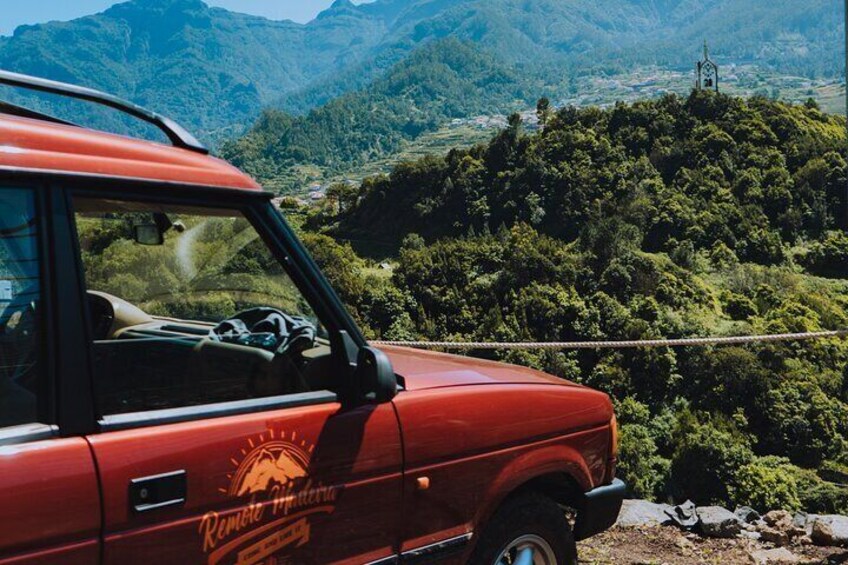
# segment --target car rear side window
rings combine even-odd
[[[39,247],[35,198],[31,189],[0,187],[0,427],[8,427],[39,422],[39,401],[40,379],[39,364],[41,336],[40,310],[41,302]]]
[[[196,206],[163,205],[107,199],[75,198],[75,217],[88,295],[93,346],[95,390],[100,414],[104,416],[197,406],[328,390],[332,364],[331,347],[325,328],[253,225],[240,211]]]

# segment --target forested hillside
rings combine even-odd
[[[365,87],[369,82],[425,41],[447,37],[466,41],[510,64],[518,65],[525,75],[542,77],[610,74],[623,73],[643,65],[690,69],[704,39],[714,46],[722,63],[756,63],[775,72],[809,77],[836,76],[843,73],[844,13],[840,3],[824,0],[802,3],[786,0],[763,2],[747,0],[714,0],[693,2],[682,0],[644,0],[587,2],[580,0],[453,0],[379,0],[373,3],[345,7],[345,11],[385,22],[387,32],[369,55],[341,71],[284,94],[274,105],[290,113],[304,113],[344,93]]]
[[[470,43],[527,78],[541,77],[554,84],[556,76],[611,74],[647,64],[689,70],[703,39],[716,46],[721,63],[753,62],[775,72],[809,77],[838,76],[844,72],[843,7],[832,0],[793,1],[721,0],[383,0],[356,5],[339,0],[308,24],[269,20],[210,7],[200,0],[129,0],[100,13],[67,22],[52,22],[18,28],[12,37],[0,38],[0,68],[104,89],[175,118],[207,140],[218,140],[243,132],[266,106],[274,106],[300,115],[345,93],[361,90],[431,41],[449,38]],[[120,131],[136,131],[133,125],[109,113],[92,112],[89,107],[42,99],[35,103],[42,109],[62,114],[66,118]],[[488,105],[497,103],[500,92],[481,89],[474,95]]]
[[[814,105],[792,106],[758,98],[744,100],[704,92],[602,110],[566,108],[545,117],[548,126],[540,134],[524,135],[517,118],[489,144],[401,165],[389,176],[367,179],[356,192],[338,186],[326,208],[305,218],[304,239],[370,335],[381,338],[521,341],[604,340],[811,331],[848,325],[848,237],[844,232],[846,217],[845,119],[822,114]],[[477,353],[532,366],[612,393],[622,426],[621,474],[640,496],[749,504],[756,508],[802,508],[808,511],[848,511],[848,475],[848,344],[843,339],[733,347],[544,352]],[[318,230],[371,247],[396,243],[390,276]]]
[[[200,0],[132,0],[116,4],[105,12],[66,22],[52,22],[18,28],[12,37],[0,39],[0,68],[99,88],[150,107],[177,120],[206,138],[224,127],[239,132],[252,123],[263,107],[282,97],[284,93],[302,87],[326,73],[337,72],[368,51],[383,34],[383,21],[343,11],[341,6],[306,26],[289,21],[275,21],[210,7]],[[39,106],[69,118],[121,131],[129,126],[114,115],[41,97]]]
[[[256,125],[244,137],[224,145],[222,155],[232,163],[260,179],[270,188],[284,188],[292,167],[313,164],[330,170],[362,163],[396,151],[402,142],[438,128],[445,120],[483,113],[496,113],[512,108],[526,107],[541,89],[537,83],[467,44],[451,38],[431,43],[413,54],[365,89],[339,97],[304,116],[293,116],[277,110],[266,110]]]
[[[691,66],[691,48],[706,39],[723,47],[723,55],[734,60],[757,59],[786,71],[805,74],[841,68],[840,47],[844,40],[840,34],[844,12],[838,2],[815,0],[801,3],[790,0],[767,2],[743,0],[599,0],[592,2],[581,0],[463,0],[440,1],[425,0],[382,0],[359,8],[377,10],[379,6],[405,6],[391,23],[389,37],[395,42],[407,42],[426,37],[451,36],[471,41],[510,60],[527,62],[537,58],[566,60],[584,67],[605,68],[660,60],[675,65]]]
[[[519,120],[497,136],[489,145],[400,166],[390,176],[370,179],[363,185],[359,203],[341,218],[340,234],[388,241],[413,231],[428,238],[463,235],[470,229],[479,232],[522,221],[551,236],[573,240],[591,218],[614,214],[639,228],[645,251],[672,251],[675,245],[692,245],[696,251],[722,243],[748,261],[779,265],[797,242],[817,238],[846,218],[845,194],[834,164],[844,143],[844,119],[824,114],[814,107],[793,107],[761,98],[747,101],[721,96],[697,95],[685,101],[673,96],[609,110],[567,108],[549,117],[547,129],[539,136],[523,137]],[[386,206],[396,211],[391,217],[376,221]]]
[[[581,87],[601,96],[605,87],[591,84],[592,77],[609,76],[620,82],[639,83],[628,73],[642,65],[657,64],[664,68],[689,69],[705,37],[720,47],[721,60],[748,63],[806,77],[836,76],[841,72],[842,12],[834,3],[823,0],[804,5],[783,0],[769,4],[742,0],[716,0],[704,2],[638,0],[590,2],[579,0],[505,0],[475,1],[382,0],[360,6],[338,3],[323,18],[345,14],[381,20],[387,32],[368,57],[353,61],[344,72],[327,76],[282,95],[245,136],[222,147],[223,156],[257,177],[268,188],[282,192],[301,191],[306,184],[353,173],[363,164],[391,158],[408,142],[444,126],[449,118],[467,118],[478,113],[503,114],[511,107],[529,107],[528,93],[560,99],[578,94]],[[780,90],[773,86],[769,93],[776,98]],[[688,86],[688,77],[677,81]]]

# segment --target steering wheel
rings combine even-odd
[[[317,330],[314,324],[302,317],[291,316],[275,308],[260,307],[244,311],[216,326],[211,332],[210,337],[220,341],[261,348],[275,353],[274,364],[278,375],[293,374],[294,379],[283,383],[286,389],[285,394],[311,390],[301,370],[304,364],[303,352],[314,348]]]
[[[305,351],[314,347],[317,330],[314,324],[302,317],[291,316],[278,309],[267,307],[259,307],[244,311],[221,323],[212,330],[212,337],[222,341],[238,343],[262,348],[280,354],[298,355]]]

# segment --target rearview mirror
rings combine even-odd
[[[141,224],[133,226],[133,233],[134,241],[139,244],[149,246],[158,246],[164,244],[164,234],[154,222],[150,224]]]
[[[398,382],[390,360],[383,351],[370,347],[362,347],[358,353],[356,370],[355,375],[363,393],[368,397],[380,402],[388,402],[397,394]]]

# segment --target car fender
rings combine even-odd
[[[592,476],[588,465],[579,451],[568,445],[555,440],[523,454],[514,459],[502,469],[495,479],[489,484],[485,494],[481,499],[485,501],[478,510],[474,522],[476,530],[479,534],[506,498],[535,479],[550,475],[565,474],[580,489],[585,492],[593,487]]]

